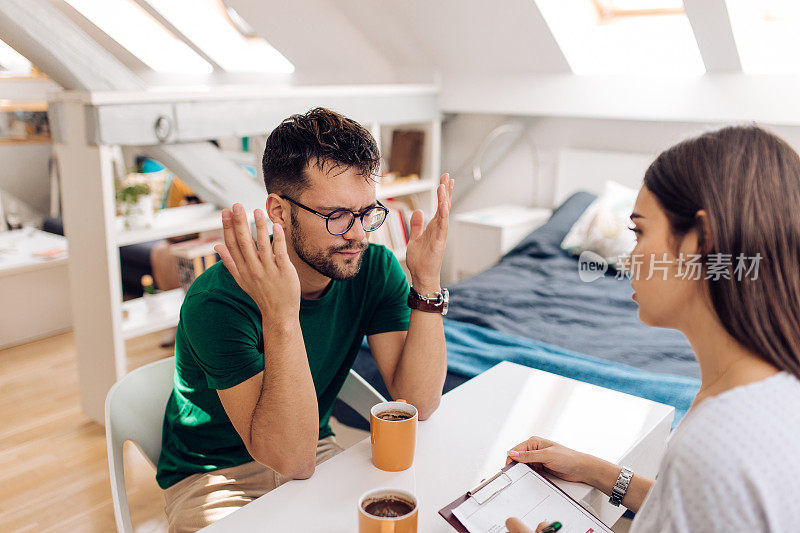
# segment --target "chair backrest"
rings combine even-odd
[[[129,439],[136,444],[154,466],[157,462],[161,448],[162,425],[166,404],[173,387],[174,356],[141,367],[133,371],[112,386],[106,398],[106,429],[109,470],[116,523],[119,532],[133,532],[125,488],[123,454],[123,444]]]
[[[385,398],[354,370],[351,369],[339,394],[338,398],[357,412],[366,420],[369,421],[371,408],[377,403],[386,402]]]

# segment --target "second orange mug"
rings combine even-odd
[[[388,402],[383,402],[371,407],[370,427],[373,463],[377,468],[388,471],[398,471],[405,470],[412,466],[414,458],[418,417],[417,409],[403,400]],[[382,420],[378,415],[388,411],[399,411],[408,415],[409,419],[399,420]]]
[[[384,488],[372,490],[362,495],[358,503],[358,515],[359,533],[417,533],[418,521],[418,502],[412,493],[399,489]],[[365,510],[370,502],[387,498],[405,502],[411,508],[410,512],[404,515],[395,517],[381,517],[370,514]]]

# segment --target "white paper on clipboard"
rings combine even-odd
[[[598,519],[560,490],[526,465],[518,463],[504,472],[512,481],[499,490],[491,484],[487,486],[453,510],[453,513],[470,533],[506,533],[505,521],[510,517],[517,517],[533,530],[542,521],[558,521],[563,524],[559,533],[611,533],[611,530]],[[483,491],[489,491],[489,498]]]

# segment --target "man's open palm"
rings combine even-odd
[[[443,174],[437,192],[438,208],[433,218],[424,229],[423,213],[419,210],[415,210],[411,217],[410,228],[410,238],[407,246],[406,257],[406,263],[414,283],[421,284],[426,287],[433,286],[439,288],[441,268],[447,237],[451,199],[455,181],[450,179],[448,174]]]

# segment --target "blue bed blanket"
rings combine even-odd
[[[624,364],[580,354],[546,343],[497,331],[487,328],[457,321],[446,320],[444,325],[447,344],[449,372],[469,377],[473,377],[503,361],[508,361],[647,399],[676,407],[674,426],[687,412],[699,387],[699,380],[689,377],[646,371]]]
[[[690,345],[683,334],[674,330],[650,327],[642,323],[638,316],[638,304],[631,299],[632,289],[628,280],[616,279],[613,271],[590,283],[581,281],[578,274],[578,260],[559,247],[563,238],[595,197],[579,191],[558,207],[548,222],[530,234],[492,268],[450,287],[450,308],[447,318],[562,347],[577,353],[586,354],[649,371],[698,378],[700,373]]]

